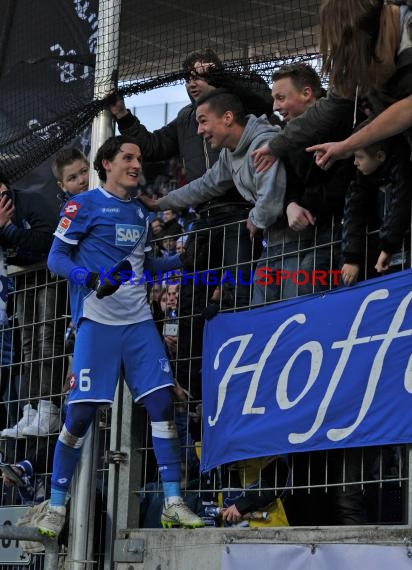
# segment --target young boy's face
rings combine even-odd
[[[81,159],[77,159],[72,163],[64,167],[62,173],[62,179],[58,183],[59,187],[65,192],[69,193],[71,195],[76,195],[88,189],[89,181],[89,167],[88,163]]]
[[[354,152],[354,163],[357,168],[363,175],[368,176],[372,174],[382,165],[385,160],[385,155],[382,150],[375,153],[369,155],[365,150],[361,149]]]

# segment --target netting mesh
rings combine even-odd
[[[83,2],[64,1],[52,4],[47,0],[6,0],[1,4],[5,14],[0,30],[0,160],[0,169],[13,182],[42,162],[56,150],[75,136],[90,122],[93,114],[89,108],[93,98],[94,68],[94,53],[96,45],[97,15],[97,2]]]
[[[124,79],[133,81],[137,78],[148,80],[157,78],[165,80],[169,76],[180,71],[182,61],[188,53],[207,47],[212,48],[229,67],[244,68],[252,64],[260,64],[263,69],[273,66],[276,61],[296,57],[303,58],[316,53],[319,9],[320,0],[291,0],[287,1],[271,0],[239,0],[233,1],[211,0],[205,3],[199,0],[155,0],[149,3],[122,0],[121,35],[119,65],[120,76]]]
[[[11,181],[17,180],[82,131],[107,104],[105,97],[115,85],[123,96],[182,81],[182,62],[189,52],[212,48],[224,63],[226,69],[245,74],[254,68],[269,82],[271,71],[285,61],[309,59],[316,54],[318,24],[319,0],[210,0],[206,3],[198,0],[99,0],[62,0],[51,5],[50,0],[3,0],[3,20],[0,26],[0,168]],[[95,66],[95,54],[99,42],[97,62]]]

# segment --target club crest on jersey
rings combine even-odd
[[[63,235],[64,235],[69,228],[72,222],[66,217],[62,217],[60,221],[58,227],[57,225],[56,233]]]
[[[133,245],[137,244],[143,233],[141,226],[125,224],[116,224],[116,245]]]
[[[65,216],[70,217],[68,218],[74,219],[81,207],[81,205],[71,200],[66,204],[63,212]]]
[[[159,361],[160,367],[163,372],[168,373],[170,372],[170,366],[169,362],[167,358],[160,358]]]

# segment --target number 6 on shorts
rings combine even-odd
[[[79,379],[79,390],[83,392],[87,392],[90,391],[91,384],[90,373],[90,368],[86,368],[88,369],[82,369],[80,370]]]

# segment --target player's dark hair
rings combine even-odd
[[[133,144],[138,146],[136,140],[130,136],[119,135],[108,138],[98,150],[95,157],[93,165],[99,176],[99,179],[104,182],[107,180],[106,170],[104,168],[102,164],[103,160],[113,161],[115,157],[119,152],[123,144]]]

